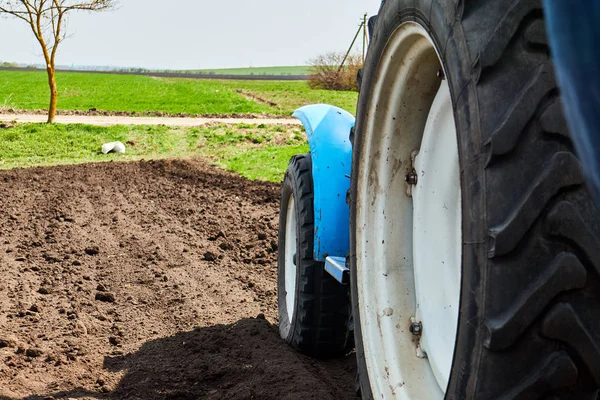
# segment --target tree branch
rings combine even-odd
[[[29,23],[29,19],[27,18],[29,15],[27,11],[20,11],[8,9],[4,7],[0,6],[0,13],[8,14],[15,17],[19,18]]]
[[[56,64],[55,63],[55,58],[58,46],[61,41],[60,35],[61,33],[61,28],[65,11],[61,10],[61,4],[56,0],[52,0],[56,8],[57,17],[55,16],[53,14],[52,21],[53,32],[54,38],[54,42],[52,48],[50,59],[52,65]],[[57,18],[56,21],[55,23],[55,18]]]

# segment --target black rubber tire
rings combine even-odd
[[[373,398],[362,346],[356,271],[356,205],[358,161],[363,151],[363,127],[368,119],[366,105],[377,78],[376,70],[388,39],[402,22],[416,21],[429,31],[442,58],[451,90],[459,139],[463,217],[463,251],[460,314],[454,359],[446,399],[597,399],[600,379],[600,215],[586,188],[563,115],[546,38],[541,0],[387,0],[380,12],[366,62],[357,113],[351,195],[351,287],[354,315],[356,348],[363,398]]]
[[[279,226],[278,269],[278,285],[279,325],[281,337],[295,349],[310,356],[320,358],[334,358],[347,354],[347,346],[350,336],[348,325],[351,310],[349,298],[348,287],[340,284],[324,270],[324,263],[315,261],[313,256],[314,230],[314,202],[311,157],[309,153],[292,157],[283,182],[282,189]],[[287,212],[290,196],[294,197],[297,222],[297,240],[296,263],[297,269],[296,292],[293,317],[290,321],[287,311],[285,283],[285,251]]]
[[[367,27],[368,29],[368,35],[369,43],[372,39],[374,31],[377,21],[377,15],[373,16],[371,16],[368,21]]]

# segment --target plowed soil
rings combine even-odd
[[[107,399],[354,399],[355,366],[352,354],[343,360],[316,361],[297,354],[280,340],[277,329],[276,268],[279,185],[250,181],[217,169],[197,160],[113,163],[6,171],[0,171],[0,400],[68,398]]]

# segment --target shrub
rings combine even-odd
[[[346,60],[343,67],[340,69],[345,53],[340,53],[332,52],[317,57],[309,62],[310,67],[309,86],[314,89],[319,89],[343,91],[357,91],[357,76],[358,72],[362,66],[362,59],[360,55],[350,54]]]

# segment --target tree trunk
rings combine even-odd
[[[56,113],[57,101],[57,94],[58,94],[54,67],[49,65],[47,68],[49,86],[50,88],[50,103],[48,113],[48,119],[47,123],[52,124],[54,121]]]

